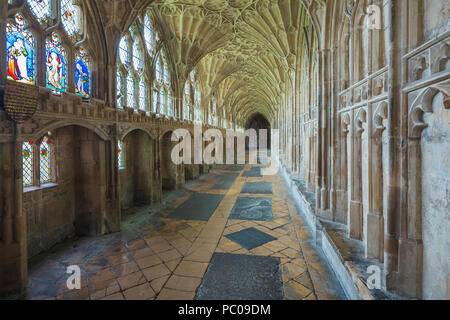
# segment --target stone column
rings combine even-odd
[[[1,192],[0,223],[1,230],[0,237],[0,295],[23,293],[27,285],[27,241],[26,218],[23,214],[22,209],[22,143],[17,142],[6,142],[0,145],[0,188]]]

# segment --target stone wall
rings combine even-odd
[[[76,177],[75,150],[74,146],[75,142],[75,128],[72,126],[55,130],[52,134],[52,151],[55,155],[56,167],[56,177],[57,184],[52,184],[45,185],[41,188],[32,188],[32,190],[24,192],[23,199],[23,209],[27,219],[27,228],[28,256],[31,257],[74,235],[75,231],[74,223],[75,221],[75,191]]]
[[[450,122],[450,111],[443,108],[443,95],[438,93],[433,102],[433,113],[425,116],[424,121],[428,124],[428,128],[424,130],[422,138],[422,186],[423,194],[422,198],[423,226],[423,299],[445,299],[448,291],[448,278],[450,274],[450,239],[449,235],[450,225]]]

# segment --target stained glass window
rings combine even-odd
[[[60,39],[57,33],[53,32],[46,40],[46,63],[47,67],[46,80],[46,87],[56,92],[66,92],[66,52],[64,48],[61,44]]]
[[[145,83],[143,79],[142,78],[139,84],[139,109],[144,110],[146,110],[146,88]]]
[[[78,7],[74,5],[74,0],[61,0],[61,21],[65,30],[70,38],[74,40],[79,33],[80,29],[80,19],[81,15]]]
[[[116,79],[116,85],[117,103],[117,107],[123,107],[123,92],[122,88],[123,84],[122,76],[119,70],[117,68]]]
[[[46,135],[42,140],[39,147],[39,153],[40,159],[39,157],[40,177],[40,183],[42,184],[51,182],[51,152],[50,141],[49,139]]]
[[[51,12],[51,5],[50,0],[27,0],[30,9],[39,22],[43,24],[47,23]]]
[[[23,182],[23,186],[25,187],[29,187],[33,185],[33,180],[34,176],[33,173],[34,165],[34,161],[33,142],[26,142],[22,143],[22,164]]]
[[[118,160],[118,166],[119,170],[125,169],[126,168],[125,153],[123,142],[120,140],[118,140],[117,148]]]
[[[133,66],[135,70],[140,71],[142,68],[142,59],[140,50],[139,45],[137,41],[135,41],[133,45]]]
[[[74,92],[84,98],[89,98],[90,94],[90,85],[89,62],[89,58],[84,48],[80,47],[75,55],[75,83],[76,87]]]
[[[135,94],[134,81],[130,72],[127,77],[127,106],[131,108],[134,108],[135,106]]]
[[[8,0],[8,4],[13,4],[14,0]]]
[[[144,20],[144,38],[146,45],[147,50],[150,54],[153,52],[154,42],[154,34],[151,26],[151,22],[149,17],[148,14],[146,14]]]
[[[122,63],[125,64],[128,62],[128,43],[126,37],[122,37],[122,38],[119,44],[119,56]]]
[[[170,116],[174,116],[172,106],[172,97],[170,93],[170,90],[167,95],[167,114]]]
[[[7,65],[6,69],[7,71],[6,75],[7,79],[25,83],[34,84],[35,82],[35,57],[34,53],[35,43],[33,35],[29,31],[25,30],[26,23],[23,17],[19,12],[15,16],[15,23],[7,23],[6,28],[6,39]]]

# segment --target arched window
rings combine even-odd
[[[166,95],[163,87],[160,88],[159,97],[160,100],[159,107],[160,110],[159,110],[161,114],[167,114],[166,105]]]
[[[66,50],[61,44],[60,38],[56,32],[52,32],[50,36],[46,39],[46,63],[47,67],[46,80],[46,87],[57,93],[64,92],[66,91]]]
[[[126,37],[122,37],[119,44],[119,54],[120,60],[122,63],[123,64],[127,64],[129,59],[128,60],[129,55],[128,42]]]
[[[61,21],[65,31],[72,40],[74,40],[78,37],[80,33],[81,23],[81,13],[79,7],[74,5],[74,0],[61,0],[61,6],[60,4],[61,14]]]
[[[39,187],[42,185],[50,183],[54,181],[54,169],[53,167],[55,162],[52,147],[52,142],[50,139],[51,132],[46,135],[36,144],[32,141],[22,143],[22,173],[23,187],[27,188],[32,187]]]
[[[194,93],[194,121],[201,124],[202,122],[202,117],[200,101],[201,97],[199,86],[198,81],[199,83],[199,81],[196,74],[196,76],[194,76],[194,83],[193,87]]]
[[[185,84],[184,90],[183,109],[183,119],[186,120],[191,120],[191,89],[190,80],[188,79]]]
[[[26,142],[22,143],[22,164],[23,186],[25,187],[29,187],[33,185],[34,181],[34,153],[33,142]]]
[[[48,137],[44,135],[44,137],[41,141],[39,147],[39,155],[40,179],[40,183],[43,184],[48,183],[52,181],[51,174],[51,157],[52,153],[51,152],[50,141]]]
[[[136,71],[142,71],[143,63],[139,46],[138,41],[134,41],[133,46],[133,66]]]
[[[120,69],[117,69],[116,76],[116,90],[117,98],[116,103],[117,101],[117,107],[123,107],[123,83],[122,76],[119,70]]]
[[[27,2],[31,11],[36,18],[41,24],[45,24],[48,23],[48,19],[51,13],[51,9],[52,7],[50,2],[52,1],[48,0],[27,0]]]
[[[159,114],[160,112],[159,107],[158,109],[159,101],[159,93],[157,89],[155,89],[154,88],[152,97],[153,107],[153,111],[155,114]]]
[[[124,74],[126,74],[126,82],[119,81],[119,73],[117,76],[117,90],[121,90],[124,96],[126,94],[126,101],[121,101],[122,104],[137,110],[147,110],[147,95],[148,91],[145,74],[147,73],[145,61],[147,60],[147,52],[142,50],[144,44],[140,41],[143,30],[138,28],[136,24],[133,24],[125,35],[121,39],[119,43],[117,65],[118,70]],[[117,96],[119,97],[121,93],[117,92]],[[121,107],[119,103],[117,107]]]
[[[84,48],[80,47],[75,55],[75,93],[85,98],[90,98],[90,80],[89,63],[89,59],[87,54]]]
[[[131,72],[129,72],[127,78],[127,106],[131,108],[134,108],[135,106],[135,85],[134,80],[131,74]]]
[[[154,50],[154,46],[155,34],[152,28],[150,18],[148,14],[146,14],[144,18],[144,38],[146,47],[149,54],[152,54]]]
[[[139,85],[139,109],[144,110],[146,110],[146,86],[143,78],[141,78]]]
[[[6,23],[6,41],[7,63],[7,71],[6,75],[7,79],[31,84],[35,84],[35,43],[33,35],[29,31],[25,30],[26,26],[25,18],[18,12],[15,16],[15,23]]]

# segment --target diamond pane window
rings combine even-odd
[[[61,0],[61,21],[65,30],[70,38],[74,40],[79,33],[80,29],[80,19],[81,15],[78,7],[74,5],[74,0]]]
[[[90,94],[90,85],[89,62],[89,58],[84,48],[80,47],[78,51],[76,52],[75,57],[75,83],[76,87],[74,92],[84,98],[89,98]]]
[[[183,115],[185,120],[189,120],[190,118],[190,103],[191,105],[190,98],[190,86],[189,82],[187,82],[185,83],[184,94],[184,102]]]
[[[151,22],[149,17],[148,14],[146,14],[144,20],[144,38],[147,50],[150,55],[153,51],[154,43],[154,36],[153,31],[151,27]]]
[[[167,64],[164,58],[163,63],[163,75],[164,79],[163,79],[165,84],[168,85],[170,85],[170,76],[167,68]]]
[[[137,41],[135,41],[133,45],[133,63],[134,69],[138,71],[141,69],[142,69],[142,59],[140,50],[139,45]]]
[[[160,100],[160,104],[159,105],[160,109],[160,113],[162,114],[166,114],[166,109],[165,102],[166,98],[165,93],[163,87],[162,89],[161,87],[159,96]]]
[[[169,92],[167,96],[167,114],[170,116],[174,116],[172,106],[172,98],[170,92]]]
[[[159,114],[158,106],[159,100],[158,102],[159,98],[158,90],[154,89],[153,92],[152,100],[153,104],[153,112],[157,114]]]
[[[29,31],[25,30],[26,23],[23,17],[19,12],[15,16],[15,23],[6,23],[6,48],[7,56],[6,78],[10,80],[31,84],[35,84],[35,43],[33,35]]]
[[[46,86],[50,89],[55,92],[66,92],[66,61],[65,63],[66,52],[64,48],[61,44],[60,39],[57,33],[53,32],[46,40],[46,63],[47,67],[46,80]]]
[[[31,11],[39,22],[43,24],[47,23],[51,12],[51,5],[50,0],[27,0],[29,6]]]
[[[126,37],[122,37],[122,38],[119,44],[119,53],[120,61],[124,64],[126,64],[128,61],[128,45]]]
[[[117,107],[123,107],[123,98],[122,87],[123,85],[122,76],[119,70],[117,70],[116,77],[116,87],[117,103]]]
[[[33,176],[34,178],[33,171],[34,161],[33,142],[25,142],[23,143],[22,144],[22,164],[23,182],[23,186],[25,187],[29,187],[33,185]]]
[[[142,78],[139,84],[139,109],[144,110],[146,110],[146,88],[145,83],[143,79]]]
[[[51,182],[51,152],[50,141],[47,136],[45,136],[40,143],[39,152],[40,160],[39,158],[40,174],[40,183],[42,184]]]
[[[156,80],[160,83],[162,83],[163,79],[163,74],[161,70],[162,70],[161,67],[161,62],[159,58],[156,62],[156,67],[155,71],[156,75]]]
[[[127,106],[133,108],[135,107],[135,90],[134,81],[131,75],[131,73],[129,73],[127,77]]]
[[[118,164],[119,170],[125,169],[126,167],[125,155],[123,142],[120,140],[118,140],[117,148],[118,160]]]

